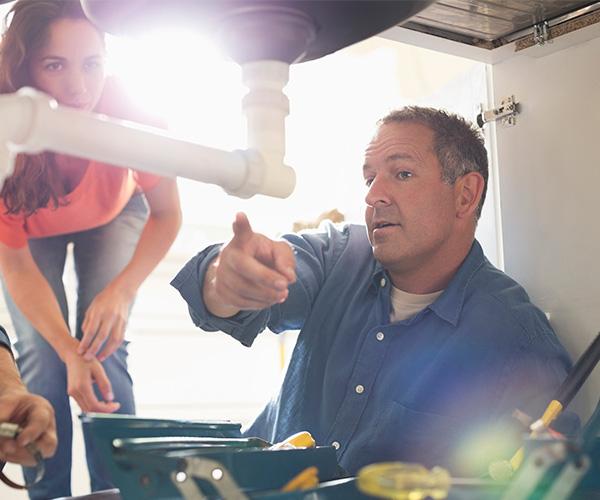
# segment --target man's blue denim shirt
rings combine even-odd
[[[265,327],[277,333],[289,330],[301,330],[279,396],[269,403],[246,433],[275,442],[304,429],[311,432],[319,445],[335,445],[339,461],[351,474],[368,463],[395,460],[445,466],[455,473],[476,475],[486,470],[489,460],[510,457],[519,445],[510,415],[516,407],[537,419],[571,365],[568,357],[543,313],[531,303],[523,287],[490,264],[477,241],[448,286],[436,301],[410,319],[390,324],[390,276],[374,259],[364,226],[349,225],[339,229],[330,224],[318,232],[284,236],[296,252],[298,281],[291,286],[286,302],[258,312],[242,312],[227,320],[210,315],[203,304],[201,286],[208,263],[219,253],[220,246],[209,247],[190,260],[172,282],[188,304],[195,325],[206,331],[222,330],[248,347]]]

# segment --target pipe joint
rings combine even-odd
[[[242,183],[237,189],[224,189],[228,194],[243,198],[249,198],[257,194],[284,198],[289,196],[293,192],[296,182],[296,178],[294,170],[288,166],[284,165],[279,161],[269,161],[259,152],[252,149],[246,150],[238,150],[234,152],[243,158],[246,166],[246,174]]]

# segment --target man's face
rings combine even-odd
[[[365,217],[369,236],[375,258],[392,273],[410,273],[443,259],[448,250],[455,223],[456,205],[455,188],[442,181],[440,165],[433,148],[433,133],[428,127],[412,122],[382,124],[365,152],[364,178],[367,188]]]

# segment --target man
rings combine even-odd
[[[459,117],[429,108],[408,107],[384,117],[366,151],[363,173],[366,186],[366,227],[350,225],[337,230],[332,224],[319,233],[286,236],[284,241],[274,241],[253,232],[244,214],[236,215],[233,239],[224,246],[211,246],[192,259],[172,282],[188,303],[192,320],[203,330],[223,330],[248,347],[265,327],[275,332],[301,329],[280,394],[265,409],[246,433],[275,441],[300,430],[309,430],[319,443],[336,447],[340,464],[352,473],[371,462],[397,460],[447,466],[457,474],[478,474],[486,470],[489,461],[510,457],[519,445],[510,415],[517,407],[537,418],[569,368],[569,360],[542,312],[530,303],[528,296],[519,285],[488,262],[474,236],[487,188],[487,155],[479,133]]]
[[[25,447],[32,442],[45,458],[52,456],[56,448],[57,442],[53,409],[47,401],[39,396],[28,393],[20,379],[10,349],[10,342],[4,329],[0,326],[0,422],[8,422],[18,424],[23,429],[16,439],[0,438],[0,471],[5,461],[17,463],[29,466],[35,465],[35,461],[31,454]]]

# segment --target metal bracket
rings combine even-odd
[[[568,500],[591,466],[591,459],[578,449],[574,449],[572,445],[565,441],[551,441],[532,451],[516,477],[505,492],[501,500],[527,500],[532,497],[544,479],[549,470],[560,464],[561,470],[552,480],[551,486],[541,498],[545,500]]]
[[[482,107],[476,118],[477,124],[482,128],[486,123],[500,119],[502,124],[506,126],[514,126],[516,123],[516,116],[520,111],[520,107],[514,96],[508,96],[502,100],[500,106],[484,112]]]
[[[586,454],[570,459],[556,478],[550,490],[547,492],[544,500],[561,500],[568,499],[577,487],[591,466],[591,460]]]
[[[550,27],[548,21],[543,21],[533,26],[533,40],[535,44],[541,46],[547,43],[551,43],[551,38]]]
[[[533,493],[548,470],[556,464],[562,463],[568,458],[568,452],[566,444],[561,441],[556,441],[539,447],[532,452],[519,471],[517,477],[513,480],[508,488],[504,493],[502,500],[528,500]]]
[[[193,478],[198,478],[209,482],[222,497],[231,500],[248,500],[248,497],[242,492],[231,474],[220,462],[210,459],[204,458],[192,457],[184,459],[185,469],[178,472],[171,472],[171,480],[186,500],[207,500],[207,497],[199,489]]]
[[[0,437],[14,439],[16,439],[22,430],[18,424],[6,422],[0,422]]]

